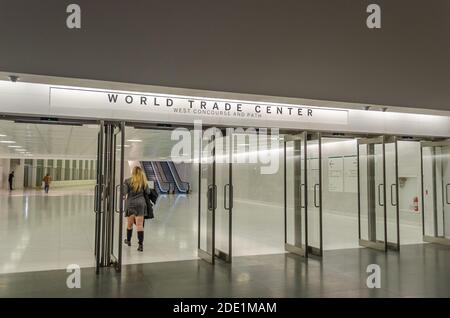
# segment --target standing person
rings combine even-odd
[[[9,189],[11,192],[13,189],[13,183],[14,175],[14,171],[12,171],[9,175],[8,177]]]
[[[49,189],[51,181],[51,177],[48,172],[44,178],[43,178],[45,193],[48,193],[49,191]]]
[[[147,208],[144,194],[144,190],[149,196],[151,192],[147,180],[143,171],[140,167],[137,166],[132,169],[132,175],[129,179],[125,180],[124,187],[124,193],[126,196],[126,206],[127,228],[127,237],[124,242],[124,243],[131,247],[131,241],[133,229],[133,224],[136,224],[139,245],[137,250],[141,252],[143,251],[144,232],[144,216]]]

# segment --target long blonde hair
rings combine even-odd
[[[130,183],[132,188],[134,192],[137,192],[147,185],[147,179],[143,171],[139,166],[135,166],[132,170],[132,173]]]

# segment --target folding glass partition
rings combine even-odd
[[[323,253],[322,214],[322,150],[321,137],[320,133],[314,133],[310,134],[303,132],[304,133],[293,135],[285,135],[284,152],[284,160],[285,232],[285,250],[299,255],[306,256],[313,255],[321,257]]]
[[[307,196],[306,186],[307,182],[306,167],[306,141],[307,137],[306,132],[298,135],[285,135],[284,140],[284,200],[285,204],[284,208],[285,222],[285,250],[302,256],[307,256],[307,246],[308,242],[307,229]]]
[[[428,141],[422,142],[421,146],[422,160],[422,185],[423,237],[424,241],[450,245],[450,140],[436,141],[437,142]]]
[[[232,219],[233,197],[232,172],[232,155],[233,151],[232,134],[214,128],[203,131],[200,144],[201,148],[199,151],[199,193],[198,234],[198,257],[214,265],[216,257],[227,262],[231,262],[232,256]]]

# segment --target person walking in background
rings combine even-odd
[[[45,177],[43,178],[45,193],[47,193],[48,194],[51,181],[51,176],[47,173]]]
[[[143,251],[144,232],[144,216],[147,209],[146,200],[144,195],[150,195],[151,192],[145,175],[143,171],[140,167],[137,166],[132,169],[132,176],[124,182],[124,195],[126,195],[126,205],[127,229],[127,237],[124,241],[125,245],[131,246],[131,241],[133,229],[133,225],[136,224],[138,240],[139,245],[137,250],[141,252]]]
[[[11,192],[13,189],[13,183],[14,175],[14,171],[12,171],[9,175],[8,177],[9,189]]]

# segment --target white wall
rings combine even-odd
[[[299,124],[295,121],[288,121],[277,118],[271,120],[233,117],[199,116],[195,114],[185,114],[170,112],[159,112],[151,108],[132,108],[117,107],[113,110],[113,104],[105,108],[97,103],[104,99],[94,100],[85,98],[80,101],[68,95],[64,99],[59,105],[50,105],[48,97],[51,85],[19,82],[13,83],[6,81],[0,81],[0,102],[2,106],[2,112],[6,114],[66,117],[79,118],[90,118],[122,120],[131,120],[145,122],[185,123],[192,124],[194,120],[202,119],[204,123],[214,125],[272,127],[299,129]],[[319,131],[362,132],[384,134],[396,134],[420,136],[435,136],[450,137],[450,116],[440,116],[403,113],[371,111],[348,109],[348,124],[321,122],[303,122],[301,129]],[[317,101],[316,106],[321,107],[333,107],[333,103],[328,103],[324,101]],[[264,104],[264,96],[259,96],[257,104]],[[154,91],[149,92],[144,91],[144,93],[158,94]],[[275,100],[270,102],[282,104]]]
[[[350,156],[357,156],[356,140],[336,139],[324,139],[322,146],[322,156],[323,160],[322,165],[322,177],[323,209],[329,213],[337,213],[342,215],[357,216],[357,178],[354,178],[354,182],[353,186],[354,192],[335,192],[329,191],[330,186],[329,183],[329,170],[328,159],[329,157]]]
[[[23,189],[24,175],[24,159],[20,159],[20,164],[15,164],[11,167],[11,159],[0,159],[0,168],[2,175],[2,179],[1,188],[7,190],[5,189],[9,189],[8,177],[11,171],[14,171],[13,188],[16,189]]]
[[[8,184],[8,178],[10,171],[11,173],[10,164],[10,159],[0,159],[0,183],[1,189],[8,189],[9,185]]]
[[[421,169],[420,142],[399,141],[398,144],[399,168],[399,193],[400,215],[400,223],[421,226],[422,221],[421,216],[422,212],[421,179],[420,173]],[[413,201],[416,196],[418,199],[418,211],[414,211]]]

